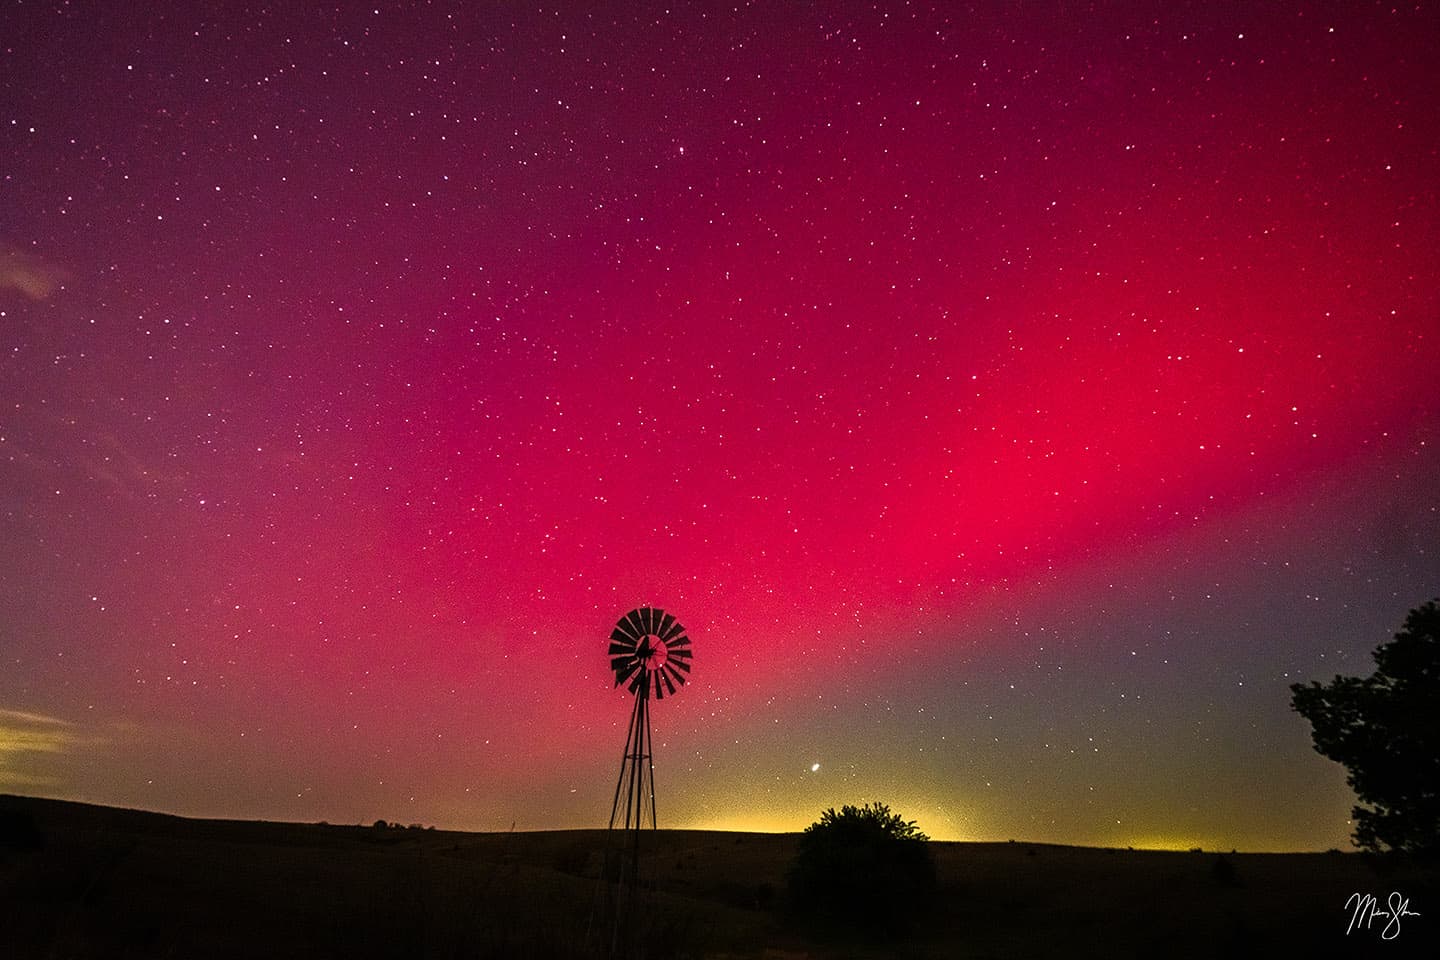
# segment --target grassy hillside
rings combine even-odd
[[[0,958],[77,958],[100,957],[577,958],[597,955],[586,939],[599,894],[605,831],[476,834],[411,829],[194,820],[49,800],[0,796]],[[830,957],[1401,956],[1440,956],[1440,877],[1434,869],[1347,854],[1232,854],[1117,851],[1032,844],[935,844],[943,906],[928,924],[903,943],[855,943],[838,934],[800,930],[784,913],[784,874],[798,836],[663,830],[649,839],[645,859],[656,888],[645,908],[647,957]],[[1359,891],[1385,898],[1393,889],[1405,894],[1419,917],[1404,917],[1398,939],[1380,943],[1381,917],[1368,933],[1347,933],[1346,898]]]

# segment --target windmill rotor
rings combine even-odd
[[[643,689],[647,697],[652,696],[657,700],[676,693],[683,686],[690,671],[693,653],[690,640],[684,628],[674,616],[658,608],[642,607],[631,611],[619,619],[610,636],[608,654],[617,687],[628,683],[628,691],[636,695]]]

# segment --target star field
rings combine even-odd
[[[0,789],[212,816],[368,822],[378,817],[470,829],[593,827],[605,822],[629,712],[604,659],[614,618],[644,603],[676,612],[696,643],[693,682],[653,710],[661,826],[798,830],[829,805],[882,799],[936,838],[1271,849],[1344,847],[1353,797],[1288,704],[1290,682],[1370,671],[1369,652],[1440,586],[1437,437],[1437,21],[1427,6],[1127,4],[1092,9],[1006,5],[526,7],[431,3],[310,10],[160,3],[139,14],[104,5],[10,3],[0,55]]]

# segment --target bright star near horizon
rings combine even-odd
[[[820,764],[818,762],[811,764],[810,771],[811,773],[817,772],[820,768]]]

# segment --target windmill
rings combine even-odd
[[[685,683],[694,653],[684,627],[671,615],[658,608],[641,607],[622,616],[610,636],[608,654],[616,688],[624,684],[634,699],[608,830],[621,843],[610,845],[606,873],[615,877],[612,953],[617,951],[623,934],[633,936],[635,931],[626,927],[626,917],[633,913],[633,897],[638,884],[641,830],[657,828],[654,791],[653,748],[650,727],[650,701],[674,695]]]

